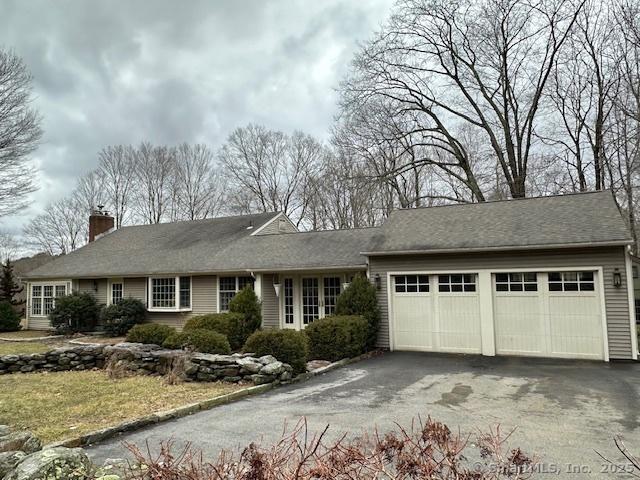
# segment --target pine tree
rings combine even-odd
[[[6,263],[2,265],[2,270],[0,278],[0,302],[4,301],[14,306],[25,304],[25,300],[16,299],[15,297],[23,291],[24,287],[19,285],[16,281],[14,271],[13,272],[14,267],[9,259],[7,259]]]

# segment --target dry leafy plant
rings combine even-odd
[[[377,431],[349,441],[346,435],[333,442],[324,442],[329,426],[316,435],[309,432],[306,419],[302,419],[290,433],[285,432],[280,440],[272,446],[263,446],[253,443],[240,452],[223,451],[214,462],[205,461],[202,454],[188,445],[175,454],[173,441],[162,442],[159,453],[153,455],[148,445],[144,453],[135,445],[125,444],[133,455],[135,468],[130,468],[126,478],[132,480],[306,480],[310,479],[327,480],[357,479],[402,480],[416,479],[455,480],[528,479],[536,463],[519,449],[509,449],[506,444],[509,435],[503,436],[498,429],[487,434],[480,434],[473,445],[468,437],[454,433],[444,424],[428,418],[424,422],[419,418],[407,429],[397,424],[395,430],[382,435]]]

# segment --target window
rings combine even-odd
[[[123,300],[123,296],[124,292],[123,288],[123,284],[119,282],[115,283],[111,283],[111,302],[112,304],[116,304]]]
[[[395,284],[395,293],[413,293],[417,292],[424,293],[429,292],[429,277],[426,275],[407,275],[403,276],[394,276]]]
[[[162,278],[150,278],[150,289],[151,295],[150,310],[187,310],[191,309],[191,277],[166,277]]]
[[[640,323],[640,299],[635,299],[635,313],[636,323]]]
[[[340,277],[324,277],[323,282],[324,304],[324,309],[325,315],[332,315],[335,311],[337,299],[340,294],[341,290],[341,281]]]
[[[548,279],[549,291],[556,292],[594,291],[594,272],[550,272],[548,275]]]
[[[632,274],[634,279],[638,279],[639,277],[638,267],[637,265],[633,265],[632,268]]]
[[[285,324],[289,325],[293,325],[294,321],[293,289],[293,278],[285,278],[284,281],[283,291],[284,309],[284,320]]]
[[[229,304],[232,298],[241,290],[248,286],[254,288],[254,278],[250,276],[233,277],[220,277],[219,282],[219,311],[223,312],[229,310]]]
[[[303,319],[303,324],[306,325],[312,322],[319,317],[319,283],[318,278],[302,278],[302,297]]]
[[[67,292],[67,284],[59,284],[53,285],[32,285],[31,290],[31,316],[45,316],[50,314],[55,307],[55,300],[60,297],[65,296]]]
[[[537,285],[537,274],[533,272],[525,272],[523,273],[498,273],[495,275],[496,285],[496,292],[535,292],[538,290]]]
[[[452,274],[450,275],[439,275],[438,280],[439,292],[476,292],[476,274]]]

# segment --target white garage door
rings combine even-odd
[[[448,352],[481,353],[480,312],[476,274],[443,274],[441,275],[399,275],[392,277],[393,347],[397,350],[414,350]]]
[[[494,310],[496,353],[501,354],[550,357],[604,359],[602,306],[600,304],[598,272],[575,272],[513,273],[494,273]]]

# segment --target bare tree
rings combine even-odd
[[[250,125],[237,129],[230,135],[219,156],[231,189],[232,208],[241,213],[255,212],[282,211],[293,218],[294,222],[300,224],[305,216],[309,198],[304,194],[309,191],[304,188],[308,178],[319,166],[322,154],[322,145],[310,136],[297,132],[290,136],[255,125]]]
[[[30,221],[24,229],[23,235],[29,244],[52,255],[65,254],[78,248],[86,243],[88,234],[87,221],[88,216],[81,213],[85,210],[74,196],[70,198],[62,199],[51,204],[44,213],[37,216]]]
[[[15,236],[7,232],[0,232],[0,263],[4,262],[9,259],[10,260],[14,260],[20,250],[20,246],[18,241]]]
[[[26,206],[26,197],[36,189],[34,182],[35,171],[28,158],[35,149],[42,134],[40,126],[41,120],[37,112],[31,107],[32,95],[32,78],[22,60],[13,52],[0,50],[0,216],[11,214],[20,210]]]
[[[89,214],[92,210],[96,209],[99,205],[105,205],[107,198],[106,188],[104,184],[104,178],[99,175],[97,171],[93,171],[81,177],[78,181],[74,194],[78,202],[80,207],[84,210],[85,214]]]
[[[145,223],[152,224],[159,223],[165,219],[171,207],[172,195],[172,185],[175,172],[176,160],[175,150],[165,146],[154,146],[147,142],[143,142],[134,152],[135,158],[134,166],[136,185],[132,192],[134,197],[135,209],[140,219]]]
[[[558,53],[571,31],[582,6],[568,0],[543,0],[533,3],[523,0],[495,0],[450,2],[446,0],[402,0],[388,24],[355,58],[353,76],[343,83],[343,108],[368,102],[372,98],[383,98],[395,106],[395,116],[404,117],[411,128],[407,133],[421,135],[421,145],[438,149],[455,160],[455,165],[465,173],[460,180],[467,181],[472,170],[465,146],[457,135],[460,125],[467,125],[482,132],[513,197],[526,196],[526,181],[542,99]]]
[[[130,146],[117,145],[104,148],[99,154],[99,165],[97,173],[102,179],[103,184],[105,187],[108,209],[113,213],[115,222],[115,227],[120,228],[126,220],[129,213],[130,203],[132,199],[132,190],[134,186],[136,167],[136,157],[134,149]]]
[[[175,218],[193,220],[207,218],[219,214],[223,207],[223,196],[225,187],[214,162],[214,155],[208,147],[202,144],[190,145],[185,143],[176,147],[175,174],[173,182]]]

